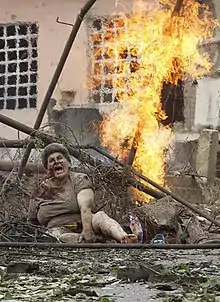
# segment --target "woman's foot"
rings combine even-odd
[[[138,237],[136,235],[132,234],[128,234],[121,239],[121,243],[126,244],[133,244],[138,243]]]
[[[65,234],[61,234],[59,237],[60,241],[64,243],[74,244],[78,244],[79,243],[81,238],[81,234],[75,233],[63,233]]]

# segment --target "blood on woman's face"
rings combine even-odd
[[[48,170],[50,175],[53,177],[57,179],[63,179],[67,177],[68,177],[69,171],[69,164],[68,160],[64,157],[62,153],[56,152],[50,155],[49,156],[47,160],[47,170]]]

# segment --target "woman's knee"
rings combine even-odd
[[[93,218],[96,220],[102,220],[104,218],[108,217],[108,216],[104,211],[100,211],[96,213],[93,215]]]
[[[93,215],[92,222],[92,226],[94,231],[98,233],[99,231],[100,233],[100,228],[104,220],[108,217],[106,213],[104,211],[100,211],[98,212]]]

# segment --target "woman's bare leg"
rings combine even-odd
[[[101,211],[93,215],[92,221],[92,225],[94,233],[99,234],[99,233],[103,234],[106,238],[110,238],[114,239],[118,242],[123,243],[134,243],[138,242],[137,236],[133,235],[127,234],[122,228],[118,222],[108,216],[105,212]]]

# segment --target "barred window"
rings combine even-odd
[[[37,43],[38,39],[38,27],[36,23],[20,23],[18,24],[10,24],[0,25],[0,109],[11,109],[11,110],[27,108],[36,108],[37,102],[37,83],[38,61]]]
[[[99,17],[101,18],[94,18],[89,20],[89,44],[91,63],[91,83],[90,87],[91,93],[91,98],[94,102],[99,103],[110,103],[117,102],[117,97],[116,93],[113,88],[113,83],[114,77],[119,77],[126,82],[127,77],[128,78],[129,74],[125,74],[120,67],[120,62],[122,63],[126,61],[134,61],[131,55],[129,52],[121,54],[119,59],[117,65],[115,64],[114,55],[113,53],[109,53],[109,49],[107,47],[106,42],[111,41],[112,43],[116,42],[118,34],[126,29],[126,22],[125,18],[115,17],[109,17],[105,18]]]

